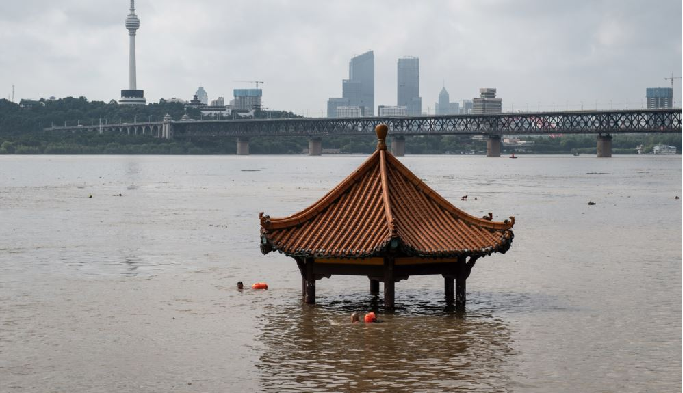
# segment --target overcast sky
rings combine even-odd
[[[136,0],[136,9],[142,25],[137,34],[137,82],[150,103],[169,97],[191,98],[199,85],[204,86],[211,100],[223,95],[229,101],[235,88],[250,88],[254,85],[236,81],[263,80],[263,106],[317,117],[325,112],[327,97],[341,97],[342,79],[347,78],[349,58],[372,49],[375,54],[375,105],[397,105],[397,58],[408,55],[420,58],[420,89],[424,111],[434,113],[434,104],[444,83],[453,102],[478,96],[479,87],[496,87],[506,110],[581,109],[610,108],[640,108],[644,103],[646,87],[671,86],[664,77],[681,75],[682,0],[471,0],[467,1],[347,0]],[[0,97],[8,97],[15,84],[15,102],[22,98],[85,96],[91,100],[117,99],[128,84],[128,36],[124,24],[130,0],[0,0]],[[681,106],[681,79],[674,83],[676,105]]]

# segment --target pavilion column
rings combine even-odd
[[[489,137],[487,141],[487,157],[500,157],[501,149],[501,137],[498,135],[489,135]]]
[[[445,275],[444,277],[445,289],[445,298],[447,306],[452,306],[454,303],[454,299],[455,287],[454,283],[455,279],[454,276],[450,275]]]
[[[385,308],[388,310],[393,310],[395,302],[395,286],[394,263],[394,257],[384,257],[384,298]]]
[[[306,275],[303,275],[302,273],[302,284],[301,288],[302,296],[302,300],[304,301],[306,300],[307,286],[307,282]]]
[[[370,279],[370,293],[373,295],[379,295],[379,282],[378,280]]]
[[[612,136],[608,134],[604,135],[599,134],[597,138],[597,157],[612,157]]]
[[[310,304],[315,304],[315,285],[314,262],[314,258],[306,258],[306,278],[305,299],[305,303]]]
[[[455,306],[457,311],[465,311],[466,301],[466,283],[467,277],[457,276],[455,282],[456,280],[455,297]]]
[[[403,157],[405,154],[405,137],[400,135],[395,135],[397,136],[392,137],[391,148],[392,154],[397,157]]]
[[[239,155],[249,155],[249,137],[238,137],[237,140],[237,149],[236,154]]]
[[[477,256],[471,256],[467,262],[465,257],[459,257],[455,278],[456,283],[455,288],[455,307],[456,311],[465,311],[466,301],[466,281],[469,276],[474,265],[479,257]]]

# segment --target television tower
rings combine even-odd
[[[146,104],[146,100],[144,97],[144,90],[137,90],[136,81],[135,39],[136,33],[140,26],[140,21],[138,17],[135,13],[135,1],[131,0],[130,12],[126,19],[125,25],[129,32],[129,89],[121,91],[121,98],[119,101],[120,104],[135,104],[142,105]]]

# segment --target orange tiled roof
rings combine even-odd
[[[507,252],[513,239],[514,216],[503,222],[496,222],[471,216],[454,206],[429,187],[396,159],[386,148],[384,137],[380,137],[378,149],[355,171],[317,202],[300,212],[285,218],[272,218],[261,213],[261,249],[264,254],[276,250],[294,257],[335,258],[360,258],[382,256],[391,252],[396,255],[428,257],[453,257],[463,255],[488,255],[494,252]]]

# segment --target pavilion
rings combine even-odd
[[[395,283],[414,275],[442,274],[445,281],[445,296],[447,305],[455,305],[456,309],[464,310],[466,299],[466,280],[478,258],[497,252],[504,253],[510,248],[513,238],[514,216],[502,222],[491,221],[491,215],[482,218],[474,217],[457,208],[429,187],[386,150],[387,125],[380,124],[376,128],[378,139],[377,150],[350,175],[318,201],[300,212],[284,218],[273,218],[260,212],[261,236],[261,251],[265,254],[276,250],[295,259],[302,276],[302,295],[305,303],[315,304],[315,281],[334,275],[361,275],[370,278],[370,292],[375,295],[379,293],[379,281],[384,282],[384,304],[387,309],[394,309]]]

